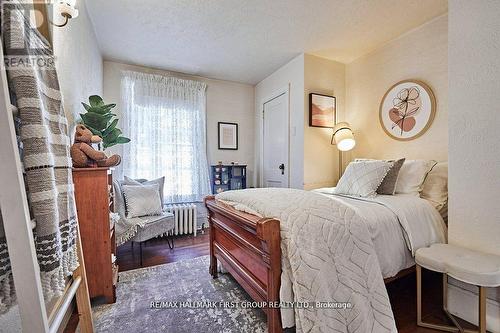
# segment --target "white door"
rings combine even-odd
[[[263,187],[289,187],[289,146],[288,93],[284,93],[266,102],[263,106]]]

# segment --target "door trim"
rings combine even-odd
[[[288,188],[290,188],[290,140],[291,142],[290,133],[290,84],[287,85],[273,92],[273,93],[262,99],[259,105],[259,118],[261,139],[260,140],[260,158],[259,167],[260,171],[259,180],[259,186],[264,188],[264,105],[269,102],[281,96],[282,95],[286,95],[287,111],[287,118],[286,122],[288,123],[287,130],[288,138],[287,165],[288,167],[286,172],[288,183]]]

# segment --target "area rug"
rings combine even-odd
[[[221,306],[211,307],[209,302],[238,302],[242,304],[253,301],[229,274],[219,274],[219,279],[212,279],[208,272],[209,260],[208,256],[146,268],[139,269],[120,273],[117,288],[117,300],[114,304],[95,306],[93,312],[96,332],[169,332],[173,333],[194,332],[267,332],[265,314],[259,309],[237,307],[233,308]],[[202,307],[189,307],[190,302],[204,302]],[[165,302],[159,303],[152,307],[152,302]],[[175,304],[182,307],[175,309]]]

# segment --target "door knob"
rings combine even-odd
[[[285,166],[283,163],[279,165],[279,169],[281,170],[281,174],[284,175]]]

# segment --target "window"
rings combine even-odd
[[[206,101],[206,85],[200,82],[148,74],[132,72],[124,72],[122,80],[122,104],[124,108],[124,132],[132,141],[124,146],[123,163],[123,174],[130,177],[152,179],[165,176],[164,196],[166,202],[186,202],[201,201],[203,197],[209,193],[209,180],[206,150],[206,113],[205,109]]]

